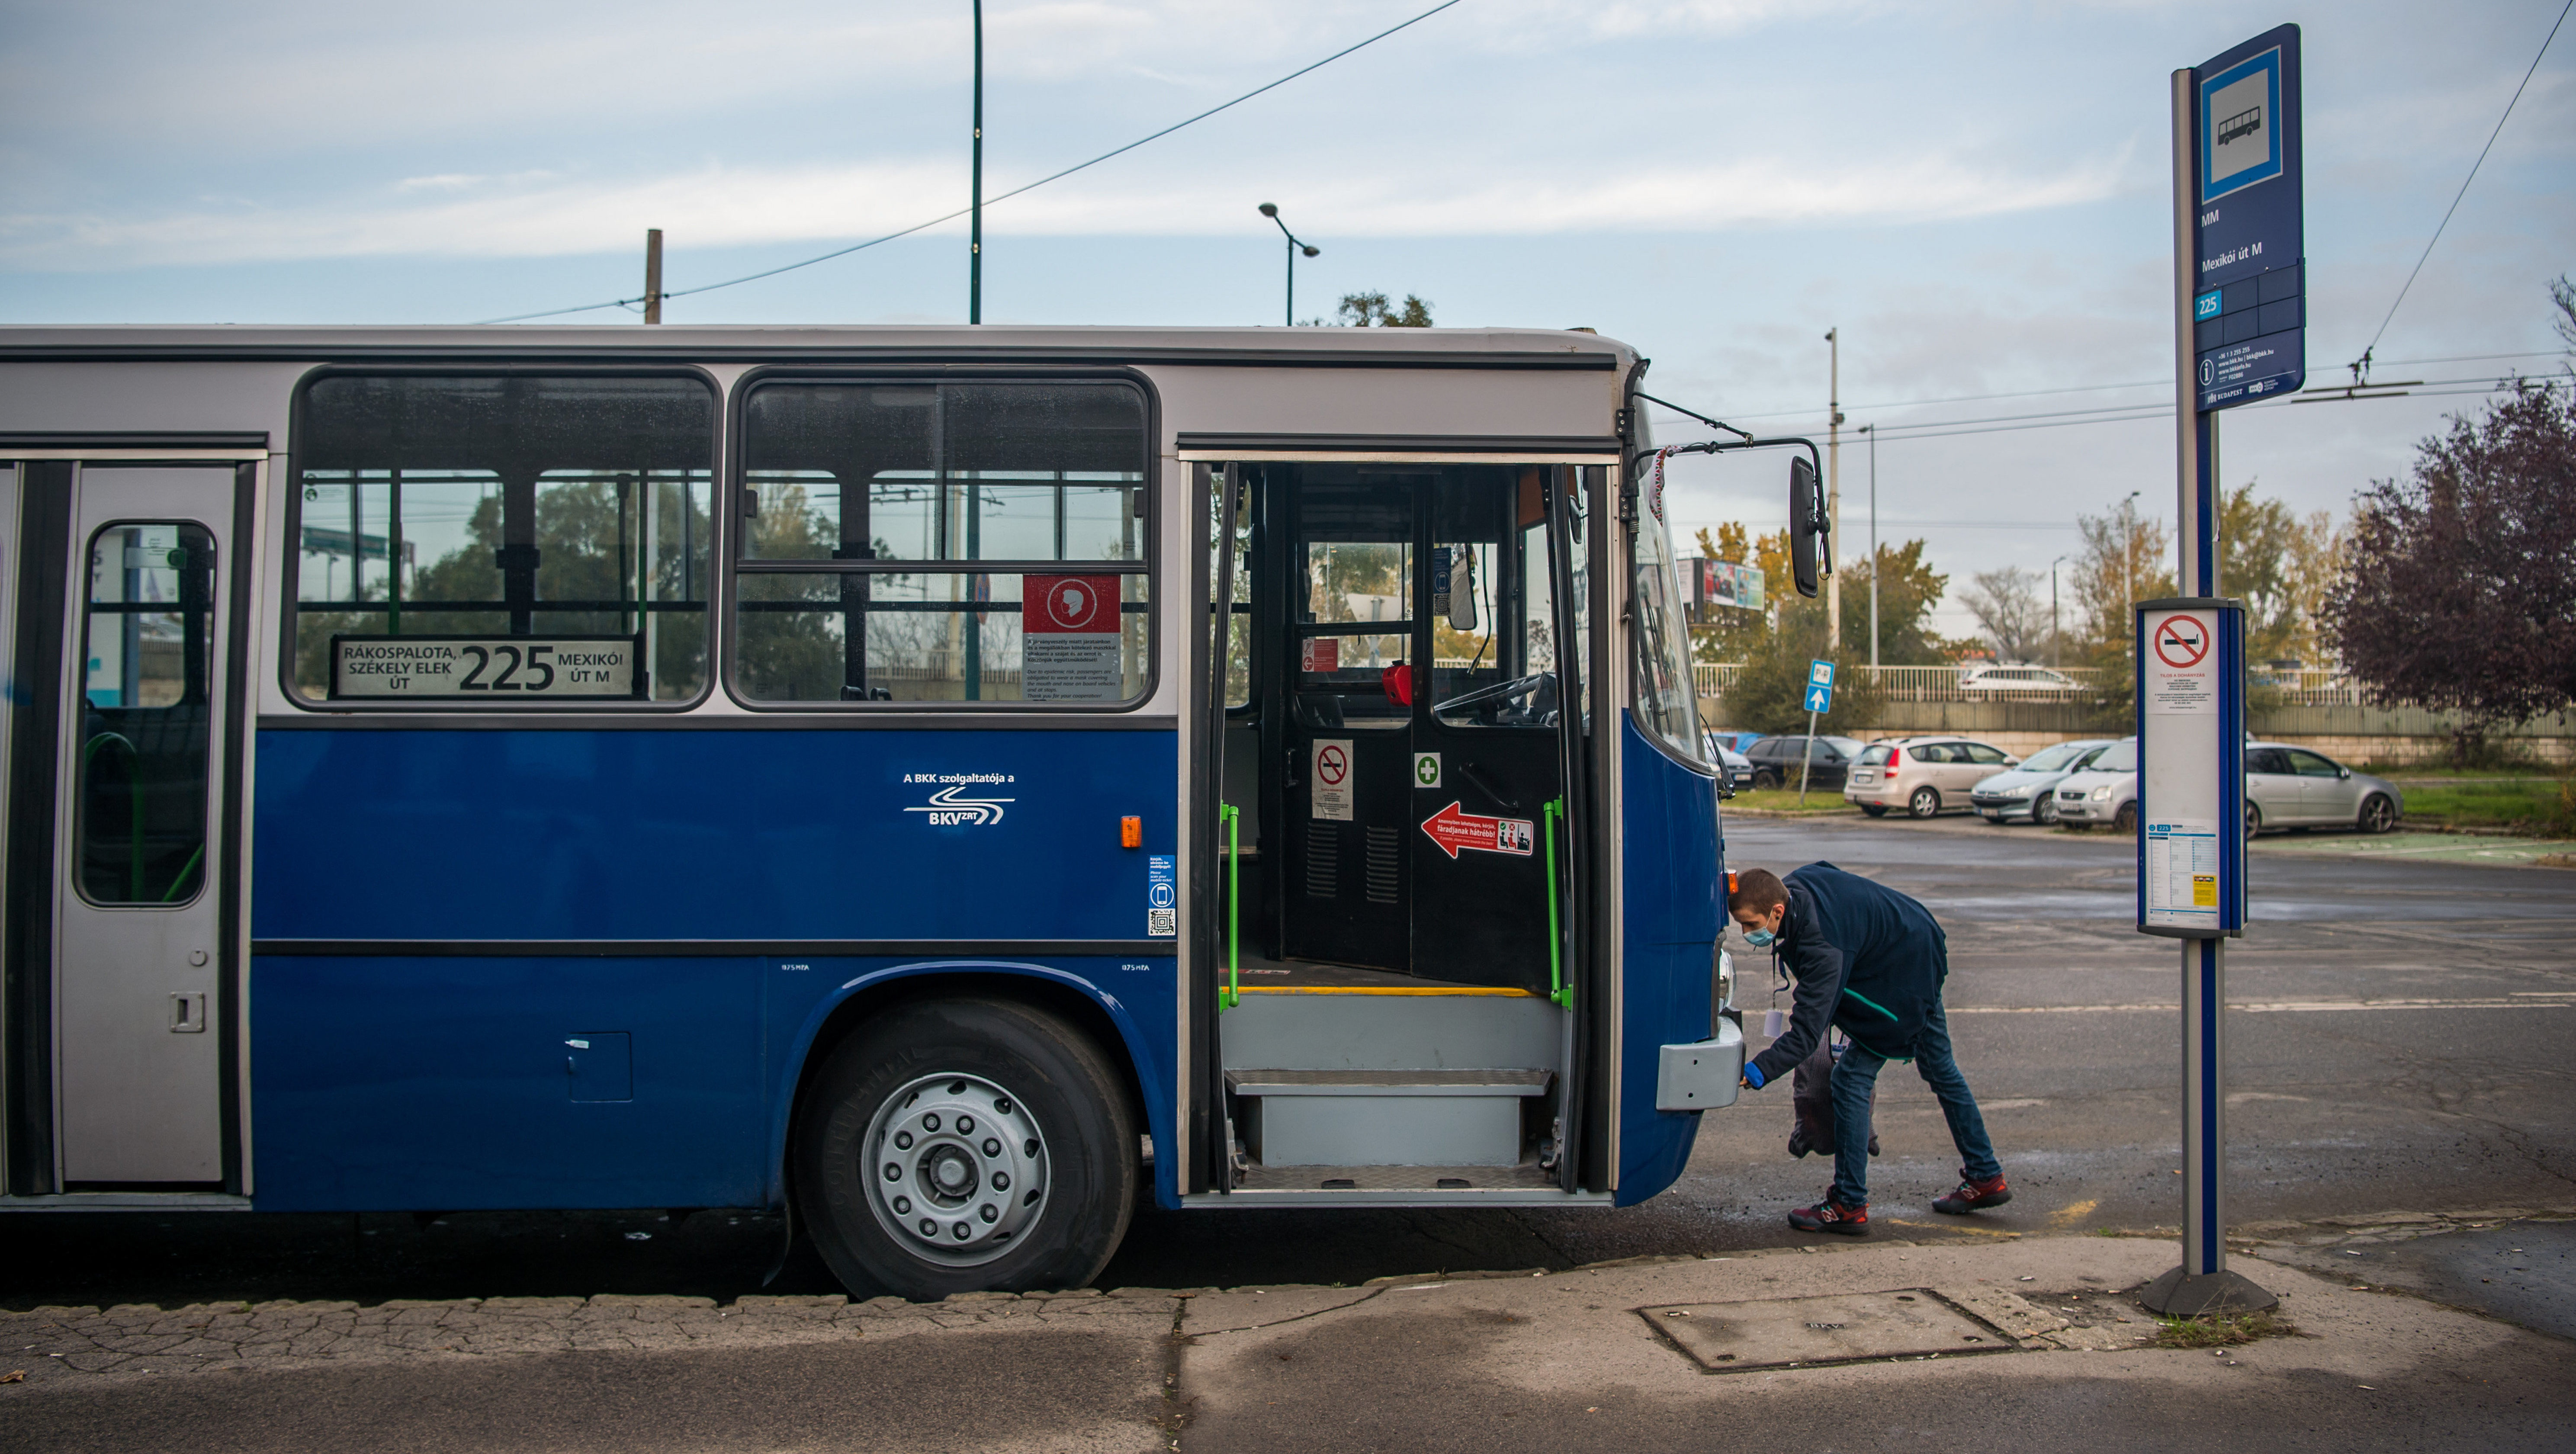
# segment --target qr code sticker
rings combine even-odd
[[[1150,937],[1177,937],[1177,908],[1151,908],[1148,912],[1148,933]]]

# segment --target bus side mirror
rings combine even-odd
[[[1818,594],[1820,547],[1828,528],[1816,469],[1804,458],[1792,458],[1790,471],[1788,525],[1789,547],[1793,577],[1800,596],[1812,598]]]

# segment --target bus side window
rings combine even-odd
[[[111,524],[92,538],[83,615],[82,717],[74,855],[82,896],[97,904],[174,904],[192,901],[203,882],[212,697],[210,676],[214,642],[214,542],[206,529],[189,523]]]
[[[619,700],[686,703],[707,686],[715,398],[703,379],[639,376],[345,375],[317,377],[301,395],[288,608],[294,619],[293,687],[304,698],[363,696],[391,705],[463,706],[484,712],[562,700],[594,707]],[[352,662],[416,661],[443,652],[457,669],[406,673],[399,693],[361,690]]]

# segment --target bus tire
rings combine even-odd
[[[1137,1195],[1136,1118],[1118,1071],[1088,1036],[1054,1016],[1012,1000],[935,999],[903,1005],[865,1022],[835,1046],[805,1092],[793,1156],[799,1210],[820,1255],[851,1293],[930,1300],[965,1291],[1058,1289],[1084,1286],[1099,1274],[1123,1238]]]

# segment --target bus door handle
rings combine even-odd
[[[1551,982],[1549,1000],[1560,1008],[1571,1009],[1574,997],[1571,985],[1567,982],[1563,960],[1563,936],[1560,899],[1561,890],[1557,854],[1558,829],[1564,817],[1563,798],[1556,798],[1543,805],[1541,834],[1545,847],[1545,864]]]
[[[1458,769],[1461,778],[1487,796],[1507,809],[1518,811],[1520,807],[1518,800],[1506,792],[1477,765],[1472,763],[1461,763]]]
[[[1220,803],[1219,814],[1225,837],[1224,849],[1226,860],[1226,986],[1219,998],[1220,1012],[1240,1004],[1239,971],[1239,946],[1240,910],[1239,887],[1239,807]]]
[[[1302,747],[1293,745],[1288,748],[1286,756],[1283,786],[1291,789],[1302,784],[1301,760]]]

